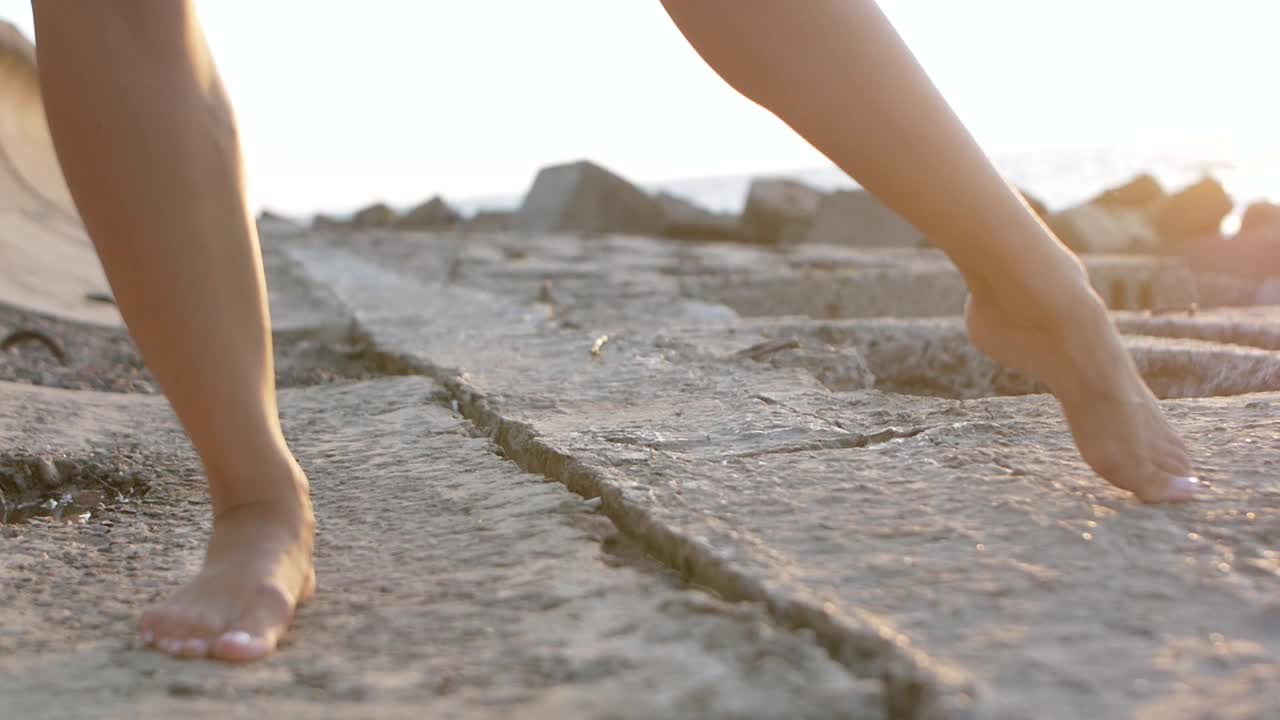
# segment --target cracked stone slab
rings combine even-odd
[[[297,265],[280,247],[287,239],[288,235],[277,238],[267,235],[262,240],[262,253],[273,333],[277,336],[304,336],[337,341],[349,336],[351,319],[344,306],[324,287],[310,281]]]
[[[765,338],[808,337],[827,344],[832,354],[853,353],[864,359],[879,388],[902,393],[970,399],[1000,395],[1018,395],[1048,392],[1046,387],[1021,373],[1003,368],[983,355],[968,339],[962,318],[956,317],[917,319],[881,318],[817,322],[780,319],[753,324]],[[1163,337],[1129,334],[1123,340],[1150,389],[1160,398],[1210,397],[1280,390],[1280,354],[1268,350],[1177,336],[1171,331]],[[1141,333],[1143,326],[1121,320],[1121,330]]]
[[[169,411],[160,398],[0,384],[0,448],[77,456],[105,446],[141,446],[153,457],[151,491],[142,502],[114,509],[80,524],[40,523],[6,526],[0,534],[0,623],[0,692],[8,716],[50,718],[97,716],[146,718],[191,717],[446,718],[561,717],[671,718],[884,718],[879,684],[854,678],[803,633],[780,629],[758,608],[728,604],[689,588],[617,533],[611,522],[561,486],[521,471],[462,417],[442,406],[443,390],[426,378],[410,377],[281,392],[281,408],[290,442],[311,478],[318,521],[317,555],[319,590],[316,600],[301,609],[284,651],[261,663],[233,669],[211,662],[176,661],[136,648],[129,640],[138,613],[198,568],[209,521],[199,470]]]
[[[1220,343],[1248,346],[1270,350],[1280,350],[1280,308],[1272,306],[1242,307],[1189,312],[1173,312],[1158,315],[1138,313],[1117,313],[1116,323],[1124,332],[1154,336],[1191,338]]]
[[[855,671],[884,679],[887,703],[904,717],[1142,717],[1165,711],[1190,688],[1225,682],[1240,692],[1215,694],[1221,706],[1246,717],[1279,709],[1259,679],[1273,676],[1280,650],[1275,599],[1280,580],[1275,549],[1280,503],[1272,466],[1277,435],[1267,420],[1278,396],[1267,394],[1168,402],[1173,419],[1195,444],[1198,462],[1215,485],[1204,502],[1176,508],[1140,506],[1093,475],[1078,459],[1051,397],[963,400],[828,390],[802,369],[690,356],[623,327],[596,358],[587,351],[590,339],[528,315],[513,321],[522,300],[440,287],[389,272],[351,254],[311,251],[299,260],[351,306],[363,328],[382,348],[436,374],[474,420],[489,428],[511,457],[586,494],[599,493],[609,516],[671,566],[730,597],[762,600],[776,618],[811,629],[834,656]],[[456,335],[454,313],[487,331]],[[430,297],[432,311],[412,316],[396,310],[419,302]]]

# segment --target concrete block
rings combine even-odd
[[[1159,252],[1163,245],[1159,234],[1143,211],[1124,208],[1113,208],[1092,204],[1084,204],[1052,214],[1048,220],[1049,227],[1069,248],[1078,253],[1112,253]]]
[[[663,192],[656,195],[655,199],[664,214],[663,235],[677,239],[695,241],[734,241],[742,239],[744,232],[742,224],[737,217],[711,212],[684,198]]]
[[[376,203],[358,211],[352,216],[351,225],[358,228],[387,227],[395,224],[397,220],[397,213],[385,203]]]
[[[538,174],[521,207],[512,220],[512,229],[521,232],[564,232],[657,234],[663,229],[663,212],[656,201],[641,189],[606,169],[588,161],[571,163],[543,168]]]
[[[826,196],[819,203],[813,223],[804,242],[869,247],[898,247],[915,248],[924,245],[923,235],[912,225],[884,205],[870,193],[862,190],[836,192]]]
[[[443,198],[437,195],[415,207],[395,222],[397,226],[406,228],[423,229],[436,229],[452,227],[460,221],[461,217],[457,211],[446,203]]]
[[[765,244],[791,244],[802,241],[824,195],[821,191],[799,182],[785,179],[757,179],[751,183],[741,221],[746,229],[746,236],[749,241]]]

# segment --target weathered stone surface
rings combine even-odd
[[[656,201],[631,183],[602,167],[587,161],[547,167],[540,170],[521,207],[512,219],[512,228],[518,232],[657,233],[662,230],[663,214]]]
[[[968,292],[958,271],[940,255],[927,253],[919,255],[883,255],[879,266],[850,257],[847,264],[831,262],[835,270],[761,271],[738,273],[690,275],[681,278],[681,292],[692,297],[724,303],[744,316],[801,315],[819,318],[900,316],[905,317],[960,315]],[[1083,258],[1092,283],[1109,305],[1117,309],[1163,309],[1188,307],[1197,301],[1195,281],[1186,265],[1174,259],[1096,255]],[[814,266],[808,261],[800,267]]]
[[[1280,574],[1272,536],[1280,517],[1268,451],[1279,439],[1267,423],[1280,394],[1168,401],[1170,416],[1189,438],[1212,488],[1205,503],[1171,508],[1141,507],[1094,476],[1078,459],[1050,397],[950,399],[868,391],[832,392],[803,367],[780,367],[749,357],[754,347],[810,329],[811,337],[835,349],[853,348],[880,382],[882,365],[897,357],[899,379],[913,360],[938,377],[965,376],[969,353],[955,341],[958,319],[921,321],[916,348],[900,352],[845,342],[832,323],[764,321],[654,333],[644,321],[617,319],[604,345],[593,332],[563,327],[519,298],[412,279],[431,275],[427,266],[409,271],[362,248],[364,260],[325,248],[300,249],[299,260],[353,307],[360,322],[382,348],[440,377],[469,418],[491,431],[513,460],[602,499],[604,512],[660,559],[727,598],[761,599],[782,622],[809,629],[851,671],[883,678],[889,717],[940,717],[1199,717],[1176,709],[1185,688],[1228,682],[1215,696],[1223,713],[1280,710],[1262,681],[1276,673],[1280,644],[1274,621]],[[1274,383],[1274,354],[1192,342],[1133,340],[1147,377],[1197,395],[1257,388],[1227,386],[1243,374]],[[853,337],[904,338],[900,321],[846,321]],[[449,308],[426,316],[405,313],[404,307]]]
[[[377,203],[357,211],[352,217],[350,223],[355,228],[369,228],[388,227],[394,225],[398,219],[397,213],[385,203]]]
[[[905,317],[949,315],[961,312],[967,293],[962,277],[953,268],[939,264],[915,267],[901,266],[822,272],[767,271],[741,276],[693,276],[681,278],[681,291],[688,296],[723,303],[744,316],[751,317],[770,315],[804,315],[817,318],[896,316]]]
[[[748,241],[771,245],[785,245],[803,241],[824,194],[820,191],[798,181],[776,178],[754,180],[749,187],[742,218]]]
[[[1207,271],[1196,271],[1195,276],[1197,289],[1198,301],[1202,307],[1223,307],[1257,305],[1257,292],[1260,284],[1258,280],[1221,272]]]
[[[1188,308],[1200,302],[1196,280],[1186,263],[1177,258],[1142,256],[1129,256],[1087,255],[1082,258],[1093,286],[1111,309],[1120,310],[1133,309],[1168,311]]]
[[[924,245],[924,239],[919,230],[884,205],[873,194],[860,190],[834,192],[822,198],[818,206],[811,226],[804,242],[867,247],[892,247],[915,248]]]
[[[277,339],[304,336],[332,341],[345,340],[350,335],[352,318],[350,313],[329,289],[312,281],[286,253],[283,247],[300,236],[296,230],[267,226],[262,235],[262,256],[267,285],[269,307],[273,333]]]
[[[1115,317],[1118,327],[1125,332],[1145,335],[1193,339],[1272,350],[1280,350],[1280,309],[1269,307],[1246,307],[1161,315],[1126,313],[1117,313]]]
[[[662,234],[677,239],[695,241],[732,241],[742,239],[744,231],[742,224],[737,217],[711,212],[683,198],[662,191],[654,197],[664,215]]]
[[[439,405],[442,389],[423,378],[404,378],[282,394],[282,410],[293,447],[310,474],[318,519],[319,596],[298,613],[295,636],[279,656],[232,671],[208,662],[176,662],[126,643],[140,610],[199,566],[210,516],[196,464],[167,408],[159,398],[59,391],[0,384],[0,449],[57,448],[73,456],[112,446],[141,447],[154,457],[151,492],[140,502],[77,524],[36,523],[6,527],[0,539],[0,623],[0,691],[7,717],[238,718],[249,705],[255,715],[331,718],[593,718],[877,718],[885,715],[878,683],[856,680],[805,636],[776,628],[758,608],[733,606],[691,589],[650,561],[603,516],[561,486],[522,472],[457,414]]]
[[[1159,233],[1151,223],[1145,211],[1122,208],[1115,208],[1092,204],[1084,204],[1054,213],[1048,220],[1049,227],[1069,248],[1078,253],[1156,253],[1163,247]]]
[[[396,226],[414,229],[434,229],[451,228],[460,222],[461,218],[458,212],[446,203],[443,198],[437,195],[418,205],[396,220]]]

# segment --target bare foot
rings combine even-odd
[[[1061,405],[1080,455],[1102,478],[1148,502],[1177,502],[1191,499],[1199,486],[1185,444],[1165,417],[1157,401],[1136,369],[1100,299],[1082,280],[1074,280],[1069,287],[1053,288],[1074,301],[1051,303],[1065,310],[1052,320],[1035,319],[1023,304],[1019,311],[1009,311],[1010,303],[1002,306],[989,297],[971,298],[965,310],[969,335],[978,348],[1001,364],[1027,373],[1047,384]]]
[[[271,653],[289,625],[296,607],[314,593],[315,579],[312,557],[313,520],[305,489],[295,502],[242,504],[217,512],[203,570],[197,576],[165,600],[143,613],[139,626],[144,643],[175,657],[197,658],[210,657],[229,662],[245,662],[259,659]]]

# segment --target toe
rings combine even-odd
[[[1175,476],[1168,480],[1162,502],[1168,502],[1172,503],[1189,501],[1195,498],[1202,486],[1198,478],[1190,476]]]
[[[210,647],[210,643],[206,640],[202,638],[189,638],[182,642],[182,646],[179,655],[184,658],[197,659],[209,657]]]
[[[1161,470],[1171,476],[1177,477],[1182,476],[1192,476],[1194,472],[1191,459],[1185,448],[1171,442],[1161,446],[1156,451],[1155,465]]]
[[[1201,488],[1201,483],[1197,478],[1189,475],[1176,475],[1162,471],[1156,471],[1150,475],[1147,481],[1134,490],[1135,495],[1143,502],[1155,504],[1185,502],[1194,499]]]
[[[233,624],[230,631],[220,634],[212,648],[213,656],[231,662],[245,662],[260,659],[274,651],[278,641],[292,619],[294,604],[289,595],[275,585],[267,584],[260,587],[254,595],[254,601],[238,621]]]
[[[223,634],[215,642],[212,649],[213,656],[218,659],[229,662],[239,663],[255,661],[265,657],[273,651],[275,647],[274,640],[261,636],[255,636],[245,631],[232,631]]]
[[[163,637],[158,639],[155,644],[157,649],[166,654],[176,657],[180,657],[183,649],[183,640],[171,637]]]
[[[213,639],[224,629],[209,612],[194,608],[178,608],[161,606],[144,613],[139,625],[144,644],[174,657],[206,657]]]

